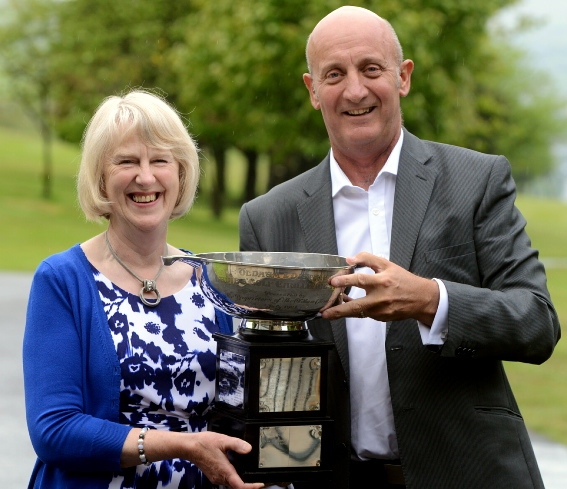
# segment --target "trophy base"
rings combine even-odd
[[[306,322],[302,321],[278,320],[250,319],[242,319],[239,329],[239,334],[245,338],[253,341],[257,339],[264,341],[268,340],[275,341],[282,339],[289,340],[301,340],[309,337],[309,331]]]
[[[229,452],[229,458],[244,482],[262,482],[268,484],[307,482],[314,483],[318,488],[332,481],[333,471],[329,463],[331,456],[331,427],[333,422],[327,418],[312,419],[308,421],[302,420],[243,420],[218,411],[213,408],[209,425],[209,430],[244,439],[254,447],[251,452],[245,455]]]
[[[326,487],[332,479],[333,469],[333,448],[334,422],[327,413],[327,379],[329,351],[333,348],[333,343],[328,341],[317,341],[304,330],[290,332],[307,334],[306,339],[274,342],[274,331],[259,334],[252,339],[218,333],[212,334],[217,343],[216,394],[208,425],[209,430],[244,439],[252,445],[252,451],[244,455],[232,453],[230,458],[241,478],[246,482],[282,483],[291,482],[307,482],[312,487]]]

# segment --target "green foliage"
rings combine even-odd
[[[79,141],[85,125],[100,102],[109,95],[121,94],[129,88],[137,87],[160,88],[167,93],[172,87],[165,59],[166,53],[178,40],[174,35],[176,23],[192,13],[191,0],[162,1],[148,0],[75,0],[68,2],[59,2],[58,11],[60,34],[55,50],[58,54],[57,75],[58,82],[57,105],[58,111],[57,128],[61,137],[72,142]]]
[[[2,48],[0,55],[0,69],[9,79],[4,88],[10,92],[24,108],[38,127],[46,118],[45,123],[50,123],[51,108],[47,102],[52,85],[52,75],[55,58],[53,46],[57,38],[57,18],[51,12],[51,0],[28,0],[21,2],[14,0],[8,0],[8,5],[3,8],[6,16],[0,24],[0,44]]]
[[[48,202],[38,198],[41,182],[36,173],[36,161],[40,158],[41,150],[40,139],[15,130],[0,129],[0,146],[2,150],[0,172],[0,226],[4,231],[0,244],[0,270],[32,271],[44,257],[65,249],[103,231],[106,226],[86,221],[78,205],[75,189],[75,177],[80,157],[79,146],[58,142],[54,147],[54,163],[53,196]],[[197,202],[189,215],[170,224],[169,242],[195,252],[216,251],[238,250],[237,208],[228,209],[222,220],[212,221],[206,206],[198,196]],[[233,177],[234,186],[238,186],[242,180]],[[203,186],[208,184],[206,174],[201,181]]]
[[[212,2],[203,0],[198,7],[198,15],[190,16],[182,26],[185,32],[184,43],[177,46],[172,55],[172,69],[184,83],[179,86],[179,98],[181,105],[190,109],[193,123],[198,129],[207,145],[219,140],[227,146],[235,146],[241,149],[253,148],[259,152],[266,152],[282,159],[288,154],[318,152],[317,158],[326,151],[327,139],[319,115],[311,109],[301,75],[306,71],[304,58],[305,40],[312,26],[307,20],[305,9],[301,8],[296,0],[266,1],[243,0],[238,2],[223,0]]]
[[[299,171],[318,162],[328,149],[328,141],[320,114],[312,109],[300,76],[307,70],[304,55],[306,39],[317,21],[342,3],[318,0],[300,8],[296,0],[263,1],[253,0],[219,0],[212,2],[203,0],[195,4],[196,12],[178,25],[185,31],[184,41],[172,50],[171,68],[183,82],[178,85],[179,104],[191,111],[191,118],[204,145],[217,144],[268,153],[274,163],[291,166]],[[375,11],[391,21],[397,30],[406,55],[416,61],[412,91],[403,103],[405,126],[420,137],[466,146],[481,151],[507,155],[511,161],[516,179],[521,184],[531,177],[548,172],[554,164],[549,144],[561,133],[560,101],[551,96],[543,77],[539,77],[537,85],[524,76],[521,58],[501,38],[496,45],[487,33],[488,20],[500,9],[511,4],[515,0],[494,0],[486,2],[407,0],[402,9],[398,0],[350,2]]]
[[[439,1],[415,0],[413,9],[400,9],[389,17],[397,30],[406,56],[414,60],[416,66],[412,79],[412,92],[403,102],[405,126],[421,137],[472,148],[483,152],[506,155],[512,163],[515,178],[520,186],[533,176],[547,173],[554,166],[551,145],[560,135],[565,135],[565,120],[560,113],[566,102],[561,100],[546,77],[531,70],[527,77],[525,62],[521,53],[507,45],[504,36],[489,35],[487,28],[488,23],[497,10],[517,2],[513,0],[496,0],[483,2]]]
[[[481,151],[507,155],[512,162],[515,177],[521,185],[530,177],[548,172],[554,163],[549,144],[563,132],[560,110],[563,105],[542,75],[526,77],[522,57],[508,46],[503,38],[492,39],[487,30],[488,21],[501,8],[513,4],[516,0],[496,0],[481,2],[410,0],[402,2],[391,0],[350,2],[375,11],[391,21],[398,33],[406,54],[416,62],[412,91],[403,103],[405,126],[420,137],[470,147]],[[184,80],[192,80],[179,89],[183,106],[194,108],[192,118],[204,137],[222,138],[223,144],[269,152],[275,161],[290,162],[290,154],[299,151],[313,163],[326,154],[328,143],[320,115],[311,108],[300,76],[306,70],[304,56],[305,40],[318,20],[341,2],[312,1],[303,9],[298,8],[296,1],[219,0],[213,3],[204,1],[196,7],[199,14],[187,19],[185,42],[177,46],[172,68]]]
[[[306,38],[320,18],[343,3],[337,0],[313,0],[307,3],[296,0],[124,0],[118,1],[104,0],[13,0],[12,10],[26,14],[0,24],[0,39],[10,41],[3,60],[19,61],[30,75],[35,69],[49,86],[48,103],[58,135],[69,141],[78,141],[91,114],[104,97],[135,87],[161,88],[191,122],[191,128],[202,145],[218,156],[232,146],[248,154],[267,153],[274,166],[280,166],[283,179],[318,162],[328,150],[328,141],[320,114],[311,107],[301,76],[306,70],[304,55]],[[517,0],[486,0],[482,2],[464,2],[460,0],[353,0],[351,4],[369,8],[393,22],[407,56],[415,61],[412,90],[403,103],[405,125],[420,137],[506,155],[512,163],[514,175],[520,186],[531,177],[546,173],[553,165],[550,143],[565,133],[565,121],[560,114],[565,105],[542,75],[527,72],[524,59],[507,45],[505,38],[489,32],[487,25],[496,12]],[[39,79],[20,76],[14,87],[26,86],[29,93],[37,95]]]

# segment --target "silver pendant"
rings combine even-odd
[[[149,307],[155,307],[159,304],[161,300],[161,296],[156,286],[156,282],[153,280],[143,280],[143,287],[140,289],[139,296],[140,299],[143,304]],[[147,300],[144,296],[144,292],[153,292],[157,295],[155,301],[151,302]]]

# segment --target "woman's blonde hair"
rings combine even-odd
[[[159,95],[143,90],[136,89],[123,96],[110,96],[101,103],[86,127],[82,140],[82,155],[77,180],[78,201],[88,221],[99,221],[101,217],[110,218],[111,204],[105,193],[104,171],[105,163],[114,149],[130,134],[135,133],[150,147],[169,150],[179,165],[179,195],[170,219],[177,218],[187,213],[194,200],[200,174],[198,148],[182,121],[179,113]]]

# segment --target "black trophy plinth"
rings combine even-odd
[[[330,481],[332,477],[331,454],[333,420],[327,415],[327,387],[328,355],[333,343],[315,341],[305,329],[302,333],[274,341],[274,335],[250,332],[233,336],[218,334],[214,335],[218,345],[217,360],[216,401],[209,424],[210,430],[244,439],[252,445],[252,451],[245,455],[231,454],[231,460],[244,482],[261,482],[270,483],[307,481],[320,484]]]

